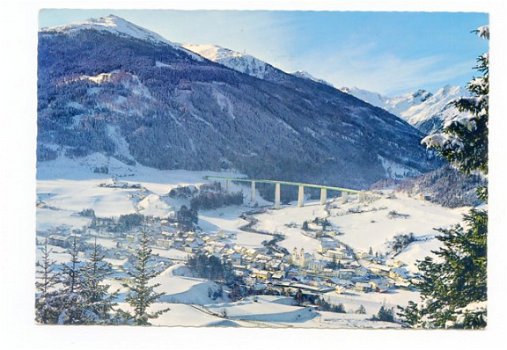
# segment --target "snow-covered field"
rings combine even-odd
[[[241,231],[240,227],[249,223],[247,221],[239,217],[247,208],[235,206],[234,207],[230,207],[200,212],[199,219],[199,225],[205,232],[215,233],[221,231],[232,233],[237,237],[233,240],[237,244],[249,248],[256,248],[262,246],[261,242],[269,238],[265,235]]]
[[[36,215],[36,227],[38,231],[42,231],[47,230],[51,228],[65,225],[74,228],[80,228],[90,223],[90,219],[86,218],[76,215],[73,211],[69,210],[61,210],[45,208],[37,208]]]
[[[188,205],[188,201],[181,200],[164,197],[170,190],[179,186],[198,185],[208,182],[203,177],[213,175],[242,177],[239,173],[220,173],[208,171],[161,170],[146,167],[139,165],[129,166],[111,157],[106,157],[100,154],[93,154],[78,160],[61,157],[55,160],[39,163],[37,171],[37,191],[38,199],[50,206],[61,209],[77,212],[87,208],[93,208],[97,216],[116,216],[129,213],[138,212],[148,215],[164,216],[184,204]],[[143,190],[128,188],[99,187],[99,185],[113,185],[112,177],[121,183],[142,186]],[[230,191],[244,190],[245,203],[250,203],[250,189],[245,186],[231,184]],[[106,166],[109,170],[109,174],[94,173],[94,169]],[[263,200],[257,192],[257,204],[262,205],[269,203]],[[135,196],[142,192],[141,198]]]
[[[295,223],[300,227],[305,220],[312,220],[316,217],[324,217],[326,214],[322,205],[309,203],[307,206],[299,208],[294,205],[284,207],[280,210],[272,210],[256,216],[259,222],[255,227],[256,229],[263,230],[273,233],[283,233],[287,238],[278,244],[290,251],[294,248],[300,249],[302,248],[307,252],[311,252],[320,248],[319,240],[303,235],[300,228],[290,228],[285,225]]]
[[[156,303],[151,307],[150,312],[169,308],[169,310],[156,319],[151,321],[153,325],[158,326],[231,327],[276,327],[319,328],[337,328],[341,329],[356,328],[371,328],[375,329],[390,328],[401,328],[398,324],[394,323],[374,321],[369,320],[369,316],[360,314],[319,311],[309,308],[278,304],[267,296],[257,298],[256,302],[250,297],[240,302],[209,307],[195,305],[168,303]],[[121,302],[118,306],[124,310],[130,310],[130,305]]]
[[[162,284],[156,289],[167,294],[151,307],[151,312],[169,307],[170,311],[166,312],[159,318],[153,321],[153,325],[176,326],[216,326],[283,327],[288,326],[293,327],[316,328],[320,327],[333,328],[355,328],[359,327],[378,328],[397,328],[397,324],[382,322],[374,322],[368,320],[374,312],[369,312],[368,307],[377,311],[384,300],[369,300],[368,296],[364,296],[357,302],[357,306],[363,303],[369,313],[365,315],[355,314],[354,312],[342,314],[320,311],[313,308],[296,306],[292,305],[293,299],[288,297],[262,295],[255,297],[248,297],[236,302],[231,302],[226,299],[220,298],[214,300],[208,297],[208,288],[217,288],[216,284],[207,280],[184,276],[187,272],[185,267],[181,265],[176,265],[171,267],[158,276],[153,282]],[[120,302],[119,307],[125,310],[129,310],[129,305]],[[353,299],[347,305],[352,305]]]
[[[52,180],[38,181],[37,188],[37,192],[50,193],[52,196],[44,200],[45,203],[56,208],[77,212],[87,208],[93,208],[97,216],[117,216],[121,214],[135,213],[135,207],[133,202],[130,198],[133,190],[127,189],[114,189],[97,186],[105,181],[101,180],[81,180],[81,181],[62,179]]]
[[[218,289],[218,285],[215,283],[206,279],[198,278],[188,277],[188,269],[182,265],[173,265],[154,279],[153,283],[159,283],[160,285],[157,289],[158,292],[163,292],[166,294],[159,300],[164,302],[190,304],[197,304],[202,305],[224,300],[221,298],[214,300],[208,296],[208,289],[214,290]]]
[[[407,263],[407,269],[411,272],[417,272],[416,261],[423,260],[425,257],[430,256],[436,261],[442,260],[436,255],[430,252],[435,251],[441,246],[440,242],[436,239],[432,238],[425,241],[420,241],[414,242],[404,249],[401,253],[396,256],[396,259]]]
[[[385,293],[368,293],[356,292],[344,294],[339,294],[335,292],[325,293],[324,299],[334,304],[343,304],[347,312],[354,313],[362,304],[366,310],[367,315],[372,316],[377,313],[381,305],[383,305],[389,308],[396,308],[397,305],[404,306],[408,305],[408,301],[419,301],[419,292],[397,289],[399,290]]]
[[[364,210],[377,209],[377,210],[358,214],[345,212],[349,209],[357,207],[359,204],[355,201],[341,205],[338,209],[332,210],[329,221],[343,233],[340,240],[358,250],[366,251],[371,247],[375,250],[384,251],[386,242],[398,234],[414,233],[415,236],[424,236],[436,233],[433,228],[445,227],[460,222],[462,215],[467,208],[450,209],[425,201],[412,198],[400,193],[396,193],[396,198],[391,199],[384,197],[368,205],[364,205],[360,208]],[[390,218],[388,213],[396,210],[397,214],[409,215],[405,218],[399,217]]]

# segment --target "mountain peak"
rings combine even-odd
[[[245,53],[243,53],[212,44],[183,44],[182,47],[212,61],[223,65],[234,70],[244,73],[257,78],[263,79],[275,69],[269,64],[255,57]]]
[[[341,88],[342,91],[352,95],[373,105],[384,109],[403,119],[420,130],[424,133],[428,133],[441,127],[445,121],[459,113],[459,112],[448,104],[456,98],[467,95],[467,92],[462,88],[458,86],[445,85],[433,94],[427,90],[421,89],[401,95],[392,97],[384,96],[375,92],[350,87]]]
[[[437,90],[435,93],[436,96],[455,96],[467,94],[466,93],[460,86],[445,85],[445,86]]]
[[[308,72],[307,71],[299,70],[292,73],[291,74],[300,78],[311,80],[319,83],[327,85],[332,87],[334,86],[330,83],[322,79],[318,78],[317,78]]]
[[[77,22],[65,25],[40,29],[42,33],[65,33],[72,34],[87,29],[110,32],[122,36],[126,36],[148,41],[155,43],[163,43],[173,46],[175,45],[158,34],[136,25],[122,18],[112,14],[98,18],[91,18],[81,22]]]
[[[42,28],[39,32],[44,34],[59,33],[72,35],[84,30],[89,30],[106,31],[122,37],[127,37],[147,41],[154,44],[163,44],[168,45],[177,50],[182,51],[197,61],[203,61],[202,57],[184,48],[179,44],[171,42],[160,35],[147,29],[136,25],[116,15],[111,14],[107,16],[96,18],[91,18],[84,21],[53,27]]]
[[[218,45],[210,44],[183,44],[182,46],[189,50],[194,52],[212,61],[216,62],[225,59],[233,57],[247,57],[251,55],[249,55],[235,51],[222,47]]]

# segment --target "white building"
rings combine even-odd
[[[338,248],[339,244],[337,241],[329,237],[323,237],[320,242],[321,244],[321,251],[324,252]]]

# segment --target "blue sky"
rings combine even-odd
[[[286,71],[305,70],[338,86],[354,86],[390,95],[406,92],[421,88],[433,91],[447,84],[464,86],[474,74],[475,57],[488,50],[488,43],[470,34],[471,30],[488,23],[488,15],[483,13],[380,12],[244,11],[183,11],[161,10],[41,10],[39,22],[40,27],[60,25],[91,18],[114,14],[157,33],[174,42],[203,44],[208,43],[217,44],[237,51],[249,53]]]

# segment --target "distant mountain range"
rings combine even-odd
[[[397,178],[427,172],[439,166],[442,162],[429,156],[420,143],[422,133],[394,115],[324,83],[300,74],[288,74],[249,55],[239,55],[226,49],[203,45],[180,45],[115,16],[109,16],[77,24],[43,29],[39,31],[38,74],[38,161],[47,161],[61,156],[79,157],[98,152],[132,164],[137,163],[161,169],[211,170],[233,169],[252,177],[287,179],[362,188],[384,178]]]
[[[444,123],[461,113],[449,103],[459,97],[468,96],[468,93],[463,87],[447,85],[433,93],[423,90],[419,90],[398,96],[392,97],[354,87],[344,87],[340,90],[382,109],[386,110],[403,119],[426,134],[441,129]],[[268,63],[247,54],[241,53],[215,45],[209,44],[205,45],[187,44],[184,47],[210,60],[224,65],[238,71],[261,79],[272,80],[280,79],[279,70]],[[290,74],[295,76],[330,86],[334,85],[323,79],[317,78],[305,71],[297,71]]]
[[[448,121],[461,114],[450,102],[461,97],[468,96],[468,92],[465,89],[458,86],[447,86],[439,89],[433,94],[425,90],[418,90],[414,92],[394,97],[387,97],[380,94],[357,88],[341,88],[341,90],[365,101],[373,105],[384,109],[398,116],[420,130],[425,134],[429,134],[442,128],[443,124]]]

